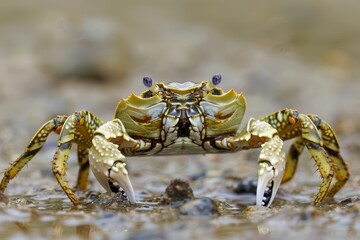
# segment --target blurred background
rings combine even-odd
[[[220,86],[225,90],[233,88],[239,92],[244,92],[247,102],[246,122],[249,117],[257,118],[286,107],[296,108],[303,113],[316,113],[330,123],[338,134],[344,157],[350,164],[354,183],[360,183],[358,176],[360,169],[357,163],[360,150],[360,96],[360,45],[360,2],[351,0],[343,1],[328,0],[310,1],[238,1],[232,0],[219,2],[214,0],[154,1],[54,1],[34,0],[30,2],[1,0],[0,8],[0,170],[4,168],[21,153],[32,135],[44,122],[58,114],[70,114],[76,110],[87,109],[103,120],[111,120],[118,101],[132,93],[141,93],[145,88],[142,83],[142,76],[149,75],[156,81],[173,82],[210,80],[214,74],[222,74],[223,80]],[[40,176],[50,176],[50,160],[56,146],[56,137],[50,137],[49,146],[21,174],[8,189],[8,193],[21,194],[41,185]],[[225,171],[237,166],[237,170],[241,169],[235,159],[220,165],[218,158],[210,156],[211,170],[220,167]],[[308,177],[313,178],[314,170],[313,161],[303,161],[303,172],[296,175],[298,183]],[[256,154],[244,155],[244,159],[253,158],[253,163],[243,163],[252,167],[256,175]],[[170,176],[181,176],[176,166],[163,171]],[[149,160],[139,160],[132,168],[138,171]],[[69,166],[77,167],[75,157],[69,160]],[[343,198],[355,193],[352,189],[344,193]],[[37,180],[24,183],[26,176]],[[75,179],[77,169],[68,178]],[[207,164],[205,160],[200,159],[201,164]],[[305,154],[304,160],[309,160],[309,156]]]

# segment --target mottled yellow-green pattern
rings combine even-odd
[[[86,110],[75,112],[75,113],[69,116],[58,116],[44,124],[33,137],[22,155],[11,164],[4,174],[4,176],[0,184],[0,192],[3,192],[6,188],[9,181],[17,175],[20,171],[36,154],[42,147],[50,133],[53,132],[60,134],[58,141],[58,148],[52,160],[52,170],[60,186],[75,206],[81,203],[80,202],[75,195],[69,186],[66,178],[65,177],[67,161],[73,143],[78,144],[78,158],[80,167],[77,184],[77,188],[84,190],[87,186],[89,170],[88,149],[91,145],[91,141],[95,131],[103,122]]]
[[[286,165],[283,182],[289,181],[295,173],[299,156],[300,156],[305,146],[309,151],[316,164],[321,176],[323,180],[318,193],[313,203],[318,203],[322,201],[325,196],[333,196],[339,191],[349,178],[349,174],[346,163],[339,153],[340,149],[336,136],[330,125],[315,115],[307,115],[299,113],[295,110],[285,109],[269,115],[260,119],[269,123],[278,131],[281,138],[285,140],[293,138],[297,138],[290,148],[289,152],[286,159]],[[335,174],[335,179],[332,178]],[[334,182],[332,186],[330,184]]]
[[[0,192],[4,191],[7,185],[43,146],[50,132],[59,133],[58,146],[52,161],[52,170],[59,184],[74,205],[81,204],[69,186],[66,176],[67,162],[73,143],[78,145],[77,150],[79,169],[76,187],[82,191],[87,188],[90,166],[97,179],[108,192],[117,191],[120,187],[124,189],[131,202],[136,202],[135,194],[126,170],[125,156],[165,154],[169,155],[180,154],[230,152],[262,147],[259,158],[259,177],[256,201],[258,205],[269,206],[273,200],[281,182],[289,181],[295,174],[299,157],[306,146],[314,160],[322,178],[321,185],[313,203],[319,203],[327,196],[333,197],[343,186],[349,178],[349,172],[346,163],[341,156],[338,142],[335,134],[330,125],[315,115],[307,115],[291,109],[280,110],[257,120],[251,118],[243,129],[239,127],[246,108],[246,102],[242,93],[238,94],[233,90],[226,92],[216,86],[221,81],[221,75],[216,75],[211,82],[204,81],[197,83],[152,83],[151,78],[145,78],[148,89],[139,96],[134,94],[120,101],[115,111],[115,118],[105,124],[91,113],[85,110],[77,112],[69,116],[58,116],[44,124],[33,137],[22,155],[8,167],[0,184]],[[283,140],[296,139],[292,145],[286,158],[283,149]]]

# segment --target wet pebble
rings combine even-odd
[[[348,198],[341,201],[340,202],[341,205],[347,206],[351,206],[355,204],[356,203],[360,202],[360,196],[354,196],[349,198]]]
[[[186,203],[179,208],[180,215],[181,214],[186,215],[194,217],[210,217],[214,215],[221,215],[224,211],[224,204],[220,201],[209,198],[200,198],[202,199],[197,199]]]
[[[160,201],[160,203],[165,205],[169,204],[173,205],[180,204],[184,202],[189,201],[194,199],[194,195],[192,190],[189,184],[186,180],[178,179],[174,179],[166,189],[164,195]]]
[[[238,183],[233,190],[234,192],[239,194],[250,193],[256,194],[257,186],[257,179],[253,178],[255,179],[250,179],[244,180]]]

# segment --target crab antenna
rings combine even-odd
[[[150,88],[152,85],[152,81],[151,77],[146,76],[144,77],[143,78],[143,83],[146,87]]]

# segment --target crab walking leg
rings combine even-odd
[[[295,174],[298,162],[298,159],[302,152],[305,146],[303,141],[301,137],[298,137],[295,142],[291,145],[288,153],[286,159],[286,165],[282,181],[282,183],[284,183],[291,180]]]
[[[88,182],[89,170],[90,166],[89,165],[89,152],[88,154],[89,149],[79,144],[78,143],[77,154],[79,166],[79,169],[77,181],[77,188],[79,188],[81,190],[86,190]]]
[[[77,120],[74,142],[78,145],[77,151],[77,155],[78,159],[79,169],[76,187],[81,190],[85,190],[87,188],[89,172],[90,168],[89,163],[89,149],[92,143],[92,139],[94,135],[96,129],[104,123],[102,121],[91,113],[85,110],[75,113]]]
[[[339,149],[335,135],[328,124],[322,121],[314,115],[299,114],[297,110],[285,109],[267,116],[261,119],[272,125],[279,132],[279,136],[284,140],[296,137],[299,137],[290,150],[289,156],[287,159],[287,164],[289,165],[286,169],[285,177],[283,181],[290,179],[295,171],[297,160],[302,151],[303,146],[306,146],[314,160],[318,168],[323,181],[314,201],[315,204],[321,202],[328,193],[334,173],[339,176],[335,177],[342,183],[335,183],[332,191],[336,193],[346,181],[348,177],[348,172],[345,163],[339,154]],[[335,169],[337,166],[339,169]]]
[[[327,196],[333,197],[345,184],[349,178],[349,172],[346,163],[340,154],[340,148],[335,134],[333,130],[328,123],[323,120],[321,120],[318,116],[314,115],[309,115],[310,119],[314,122],[318,129],[320,130],[324,148],[330,157],[337,182],[332,185],[327,193]]]
[[[91,140],[93,136],[95,131],[102,122],[89,112],[84,110],[84,111],[75,112],[75,113],[68,117],[63,126],[58,141],[58,148],[53,158],[52,165],[52,171],[56,178],[56,179],[63,190],[67,195],[74,205],[80,204],[80,202],[75,195],[71,189],[65,177],[67,162],[71,149],[73,143],[77,143],[81,146],[79,149],[89,148],[91,145]],[[79,187],[84,187],[83,179],[86,175],[86,167],[80,167],[79,174],[78,183],[79,185],[79,178],[81,178],[80,183],[82,186]],[[84,155],[84,150],[82,150],[80,155],[81,159],[80,159],[82,166],[86,165],[86,152]]]
[[[108,192],[118,192],[121,187],[125,192],[128,197],[130,202],[135,203],[136,201],[135,194],[126,169],[125,157],[120,151],[119,149],[127,149],[134,150],[141,146],[139,142],[129,137],[122,123],[119,119],[115,119],[104,124],[96,130],[95,135],[92,141],[92,146],[89,151],[90,157],[90,164],[92,171],[99,182],[106,190]]]
[[[285,154],[283,150],[283,142],[278,135],[276,130],[269,124],[265,122],[253,119],[250,119],[245,128],[233,137],[225,138],[215,142],[218,147],[238,150],[262,147],[258,161],[259,165],[258,174],[258,181],[256,203],[257,205],[269,207],[274,199],[281,182],[281,181],[285,167]]]
[[[321,137],[316,127],[309,117],[303,114],[298,114],[294,120],[300,123],[301,129],[301,136],[305,145],[309,151],[315,161],[320,173],[323,179],[318,193],[315,198],[314,203],[318,203],[322,201],[326,195],[330,186],[333,176],[333,170],[330,158],[323,146]]]
[[[4,176],[0,184],[0,192],[4,192],[10,180],[14,178],[29,161],[36,155],[46,142],[47,138],[52,131],[59,133],[64,123],[68,116],[62,115],[64,116],[58,116],[47,122],[36,132],[27,146],[24,153],[18,158],[14,161],[11,164],[4,172]]]
[[[331,160],[332,167],[335,173],[335,177],[337,181],[331,186],[326,195],[332,197],[338,192],[347,181],[349,177],[349,173],[346,162],[343,159],[340,154],[340,148],[335,134],[329,124],[315,115],[307,115],[315,125],[320,132],[320,136],[325,150],[329,156]],[[289,181],[294,176],[297,165],[298,159],[303,150],[305,145],[302,137],[298,137],[295,141],[290,148],[289,153],[286,160],[286,166],[284,175],[282,183]],[[297,131],[294,131],[295,134]]]

